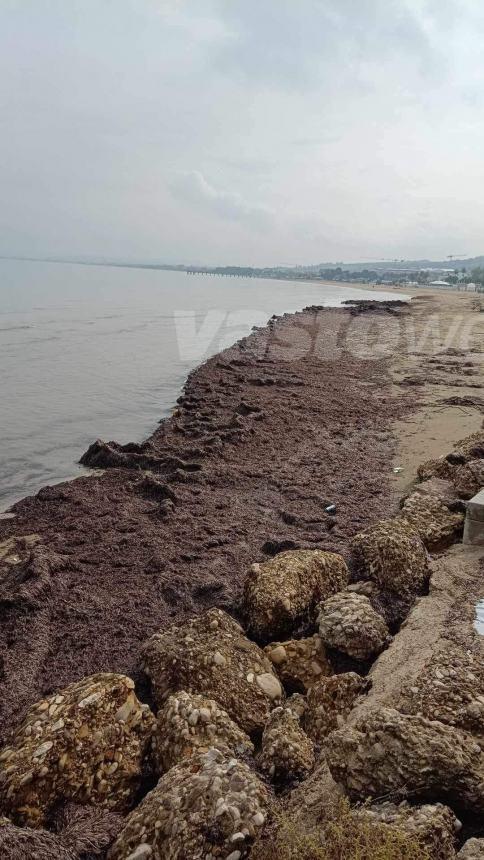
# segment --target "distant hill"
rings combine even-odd
[[[447,259],[438,261],[425,259],[415,260],[374,260],[361,262],[349,263],[340,262],[334,263],[322,263],[314,265],[302,266],[294,267],[297,269],[309,272],[317,272],[323,269],[331,269],[342,268],[346,271],[360,271],[363,269],[370,269],[374,271],[405,270],[411,269],[417,271],[428,269],[461,269],[465,267],[468,270],[475,268],[484,266],[484,255],[471,258],[458,258],[451,260]]]

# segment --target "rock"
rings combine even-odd
[[[459,512],[451,512],[447,506],[439,499],[428,496],[423,496],[419,493],[414,493],[405,500],[398,518],[402,522],[407,523],[416,530],[428,550],[433,551],[442,549],[459,540],[462,534],[464,525],[464,514]]]
[[[0,804],[15,823],[36,827],[42,826],[53,807],[59,802],[73,801],[79,804],[91,804],[122,812],[129,809],[141,781],[144,760],[150,744],[155,719],[147,705],[141,705],[134,692],[134,682],[126,676],[106,673],[91,676],[32,706],[0,756]]]
[[[274,666],[280,679],[288,691],[296,691],[304,693],[323,676],[331,675],[333,670],[326,656],[325,648],[319,635],[315,635],[307,638],[282,642],[274,642],[265,647],[264,651]]]
[[[444,640],[438,643],[425,663],[419,667],[417,677],[402,685],[397,705],[399,710],[412,714],[420,714],[432,720],[436,720],[463,730],[472,735],[480,742],[484,742],[484,662],[481,648],[462,647],[459,643]]]
[[[344,723],[353,706],[355,699],[366,692],[370,685],[368,680],[354,672],[349,672],[320,679],[310,690],[307,697],[307,705],[303,720],[303,725],[306,732],[316,743],[321,744],[326,736]]]
[[[465,842],[465,843],[457,855],[458,860],[484,860],[484,838],[472,838]]]
[[[299,823],[305,828],[311,828],[319,826],[321,822],[332,817],[343,797],[341,789],[334,781],[324,756],[321,756],[311,774],[302,782],[294,786],[291,791],[283,796],[283,809],[293,823]]]
[[[364,578],[370,578],[379,584],[382,588],[403,596],[419,592],[427,581],[429,575],[427,553],[420,537],[416,531],[398,519],[393,519],[380,522],[359,533],[353,538],[351,545],[357,568]]]
[[[189,694],[183,691],[170,696],[158,713],[156,728],[153,738],[154,757],[158,772],[163,773],[184,759],[213,747],[236,756],[247,756],[253,753],[253,745],[248,737],[231,719],[225,711],[220,708],[216,701],[200,695]]]
[[[355,813],[366,821],[379,823],[396,829],[413,840],[417,841],[428,849],[430,857],[434,860],[454,860],[455,852],[456,836],[462,826],[450,808],[439,803],[431,805],[412,806],[406,801],[396,804],[388,801],[365,807]]]
[[[448,454],[446,459],[453,464],[460,464],[471,460],[484,458],[484,428],[459,441],[452,452]]]
[[[426,461],[417,468],[417,475],[421,481],[426,481],[433,478],[447,480],[452,480],[454,471],[453,467],[444,456],[437,459],[431,459]]]
[[[301,727],[298,715],[291,707],[280,707],[272,711],[263,733],[261,751],[257,759],[258,766],[263,773],[279,786],[287,786],[297,780],[305,779],[313,769],[315,761],[314,754],[314,745]]]
[[[484,487],[484,459],[472,460],[456,468],[454,475],[454,487],[461,498],[468,500],[479,493]]]
[[[286,699],[285,706],[293,711],[300,720],[303,717],[306,711],[307,707],[307,700],[305,696],[299,693],[293,693],[290,697]]]
[[[363,595],[348,591],[344,591],[330,598],[321,605],[318,620],[320,636],[325,645],[342,652],[353,658],[364,661],[368,660],[381,652],[390,639],[388,628],[383,618],[373,608],[368,598]]]
[[[415,485],[407,496],[402,499],[402,506],[408,497],[416,493],[424,497],[428,497],[440,500],[444,504],[451,510],[459,508],[459,496],[455,489],[453,481],[449,479],[431,478]],[[455,470],[453,470],[453,475],[455,474]]]
[[[256,644],[248,640],[235,620],[220,609],[211,609],[181,626],[173,626],[166,631],[152,636],[143,646],[144,667],[151,680],[156,703],[161,707],[170,695],[181,690],[191,694],[200,694],[215,700],[247,734],[262,729],[271,710],[280,703],[284,697],[282,687],[268,658]]]
[[[381,708],[358,719],[354,725],[347,724],[330,735],[325,748],[328,763],[334,779],[343,785],[353,799],[365,800],[369,797],[378,797],[395,792],[424,799],[438,797],[447,798],[450,804],[476,812],[484,811],[484,762],[480,746],[468,735],[461,731],[421,716],[404,715],[391,708]]]
[[[212,749],[184,761],[174,767],[160,779],[156,787],[126,819],[125,825],[108,854],[109,860],[126,860],[145,856],[153,860],[187,860],[191,858],[217,857],[234,860],[247,857],[251,846],[263,827],[272,806],[271,794],[265,785],[247,765],[216,750]],[[145,849],[146,855],[135,853]],[[151,854],[147,853],[147,847],[151,848]]]
[[[122,819],[112,813],[90,807],[81,807],[73,806],[67,808],[56,822],[56,833],[47,830],[18,827],[5,818],[0,818],[0,856],[5,860],[80,860],[89,860],[106,856],[105,852],[122,826]]]
[[[350,575],[342,556],[319,550],[292,550],[281,553],[267,562],[253,565],[245,583],[243,603],[249,633],[256,638],[267,641],[280,637],[295,630],[298,625],[313,619],[317,603],[344,588]]]

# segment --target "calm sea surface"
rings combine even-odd
[[[0,511],[22,497],[36,492],[41,486],[78,475],[83,471],[76,462],[94,438],[114,439],[122,443],[147,437],[161,417],[168,415],[179,395],[188,371],[211,355],[248,333],[253,325],[264,325],[273,313],[293,312],[311,304],[337,305],[346,298],[387,298],[389,294],[305,283],[188,275],[176,272],[45,263],[0,261]]]

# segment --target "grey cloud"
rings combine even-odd
[[[456,237],[466,237],[464,251],[481,251],[484,204],[477,191],[484,180],[484,83],[481,73],[484,56],[484,7],[475,0],[128,0],[118,3],[89,0],[5,0],[0,5],[0,92],[3,132],[0,136],[0,254],[83,255],[256,264],[381,256],[444,256],[455,251]]]
[[[232,220],[245,222],[257,228],[272,221],[275,213],[268,207],[249,202],[240,194],[232,191],[217,189],[207,181],[200,171],[191,171],[178,173],[169,184],[172,193],[188,202],[214,213],[222,219],[227,218]]]

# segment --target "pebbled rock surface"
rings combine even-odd
[[[484,458],[484,429],[472,434],[456,443],[453,451],[447,455],[448,461],[452,463],[461,463],[476,459]]]
[[[468,500],[480,492],[484,485],[484,459],[471,460],[455,469],[453,480],[455,489],[461,498]]]
[[[151,680],[153,692],[158,705],[162,706],[168,696],[181,690],[213,698],[243,730],[249,733],[262,729],[271,710],[283,701],[284,695],[282,685],[273,670],[273,665],[261,649],[247,638],[239,624],[222,610],[211,609],[181,627],[175,626],[150,638],[143,647],[143,658],[145,669]]]
[[[444,457],[427,460],[418,467],[417,472],[418,478],[422,481],[426,481],[430,479],[434,479],[452,480],[455,470],[451,463]]]
[[[262,829],[273,803],[269,789],[246,764],[212,749],[179,764],[160,779],[157,785],[128,817],[122,830],[108,854],[109,860],[185,860],[192,858],[218,857],[233,860],[247,857],[251,846]]]
[[[14,519],[0,521],[0,540],[37,533],[49,556],[63,559],[51,579],[49,594],[27,606],[21,602],[0,603],[0,649],[4,664],[0,679],[0,735],[4,736],[34,702],[87,675],[105,671],[121,672],[141,682],[140,647],[150,635],[209,607],[233,608],[241,598],[244,577],[252,562],[267,560],[278,547],[318,549],[347,554],[349,537],[386,513],[392,498],[389,469],[394,453],[393,422],[408,409],[391,387],[387,359],[364,361],[353,351],[343,350],[347,330],[353,343],[366,342],[367,326],[373,320],[386,321],[381,312],[371,311],[360,320],[344,308],[306,311],[272,320],[269,326],[212,358],[190,374],[174,414],[161,422],[143,450],[110,445],[116,461],[100,473],[50,487],[16,504]],[[175,501],[146,483],[135,454],[143,455],[155,480],[175,493]],[[335,515],[324,509],[335,503]],[[0,580],[5,568],[0,560]]]
[[[484,838],[471,838],[462,847],[457,856],[461,860],[482,860],[484,857]]]
[[[370,686],[368,679],[361,676],[354,672],[348,672],[321,679],[311,688],[307,696],[307,706],[304,714],[303,725],[306,732],[316,743],[322,744],[326,736],[343,724],[351,711],[357,697],[366,693]]]
[[[381,652],[390,639],[388,627],[382,616],[374,610],[369,600],[365,595],[356,593],[352,591],[343,591],[321,604],[318,618],[319,634],[324,644],[349,656],[361,661],[367,661]]]
[[[258,767],[267,777],[277,785],[286,787],[295,781],[305,779],[311,772],[315,764],[314,745],[301,726],[297,710],[289,706],[276,708],[271,714],[263,732],[261,751],[257,758]]]
[[[455,643],[449,641],[440,643],[411,684],[402,687],[399,702],[399,709],[406,713],[420,714],[432,720],[438,720],[448,725],[460,728],[484,742],[484,661],[480,649],[465,648]]]
[[[339,555],[318,550],[293,550],[278,554],[275,558],[262,564],[253,564],[246,580],[244,588],[243,608],[249,633],[258,639],[267,641],[291,632],[303,622],[308,623],[314,621],[317,604],[346,586],[349,579],[349,572],[343,558]]]
[[[311,637],[281,642],[274,642],[265,647],[264,651],[274,667],[279,677],[287,691],[305,693],[318,681],[321,676],[330,676],[333,672],[320,636],[316,634]]]
[[[362,576],[373,580],[384,589],[392,591],[402,596],[415,593],[422,589],[429,577],[427,554],[419,534],[405,523],[398,519],[382,521],[355,535],[351,542],[352,549],[356,565]]]
[[[333,776],[354,799],[364,800],[369,797],[380,797],[392,792],[412,795],[417,798],[446,798],[451,805],[479,813],[484,812],[484,758],[481,748],[471,736],[459,730],[420,716],[404,715],[391,708],[381,708],[360,718],[352,725],[347,724],[330,735],[326,745],[327,760]]]
[[[0,755],[0,804],[15,823],[36,827],[42,826],[56,804],[71,801],[81,804],[91,804],[122,813],[130,808],[140,784],[154,726],[154,718],[147,705],[142,705],[134,694],[134,681],[124,676],[106,673],[93,676],[74,684],[48,699],[42,700],[33,706]]]
[[[399,519],[415,529],[429,551],[436,551],[441,550],[460,539],[464,526],[464,514],[459,512],[452,512],[440,499],[423,496],[418,492],[408,497],[403,504]]]
[[[213,747],[240,757],[249,756],[255,751],[253,745],[248,737],[233,721],[223,709],[213,700],[200,695],[193,695],[182,691],[171,696],[157,714],[156,727],[153,738],[154,757],[157,770],[161,774],[185,759]]]

